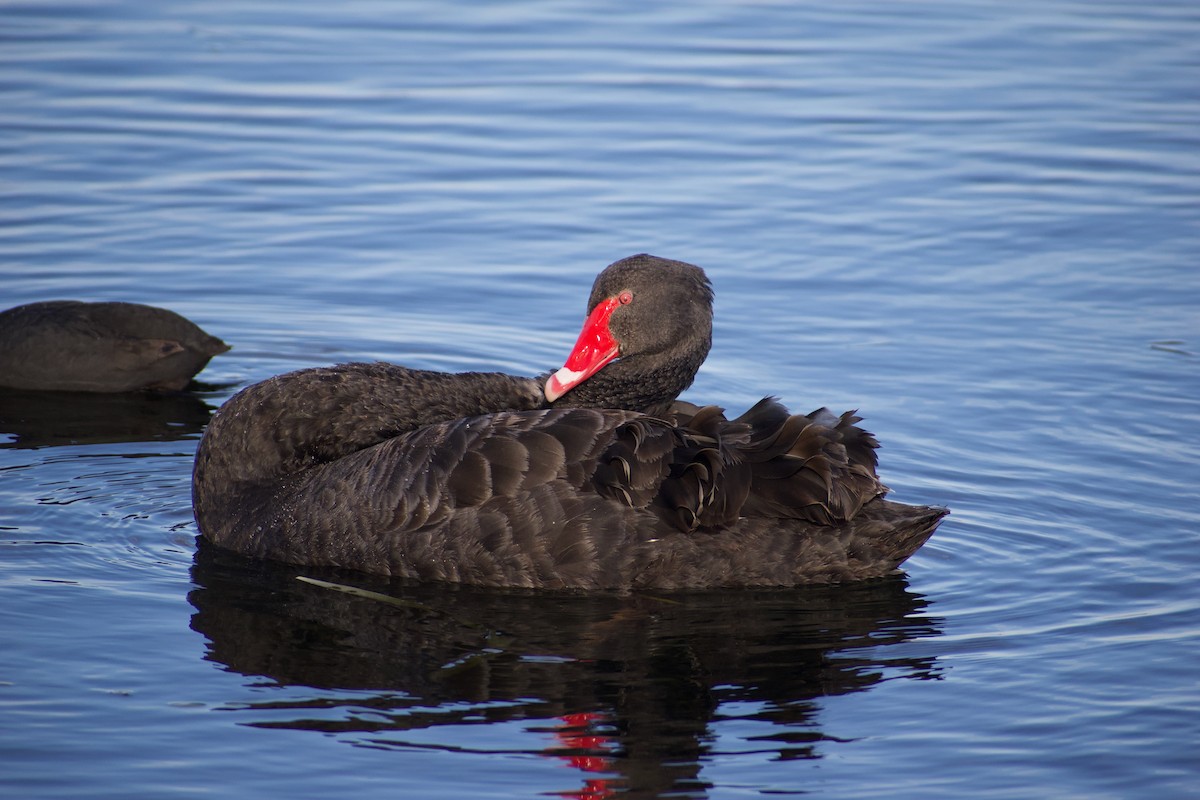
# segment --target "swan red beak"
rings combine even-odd
[[[613,312],[621,303],[620,298],[614,297],[597,304],[588,317],[572,350],[563,367],[549,378],[544,388],[544,393],[548,401],[553,402],[574,387],[586,380],[620,355],[619,346],[608,325]]]

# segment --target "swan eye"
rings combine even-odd
[[[621,292],[618,296],[618,300],[620,304],[625,305],[629,304],[633,299],[633,293],[627,290]]]

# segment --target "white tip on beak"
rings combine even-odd
[[[585,377],[585,373],[562,367],[547,380],[544,389],[545,398],[550,402],[554,402]]]

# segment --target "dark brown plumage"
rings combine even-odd
[[[46,301],[19,306],[0,313],[0,386],[19,389],[114,393],[146,389],[181,390],[213,357],[231,348],[175,312],[151,306],[120,302]]]
[[[691,265],[637,255],[607,268],[597,280],[588,308],[593,320],[616,341],[584,350],[619,350],[619,357],[572,384],[590,365],[563,369],[542,388],[541,381],[492,373],[444,374],[381,364],[349,364],[279,375],[240,392],[215,414],[197,452],[193,485],[195,513],[204,537],[243,554],[302,564],[332,565],[413,578],[501,586],[601,589],[772,586],[859,579],[887,574],[929,537],[945,510],[891,503],[875,474],[875,441],[852,414],[793,415],[769,398],[732,421],[720,409],[675,401],[702,362],[711,336],[711,291],[702,271]]]

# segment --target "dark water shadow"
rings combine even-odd
[[[390,581],[354,573],[307,570],[246,560],[200,543],[193,569],[192,628],[208,638],[207,658],[249,678],[248,685],[300,686],[320,691],[259,702],[230,704],[247,726],[313,730],[371,748],[464,750],[451,731],[444,744],[429,744],[429,731],[438,727],[530,720],[525,730],[544,733],[551,745],[533,752],[576,766],[579,786],[559,793],[568,797],[706,797],[707,785],[700,776],[701,760],[719,755],[710,726],[731,717],[753,719],[770,732],[741,743],[738,752],[757,751],[779,759],[818,758],[824,740],[819,721],[820,698],[867,690],[887,679],[936,679],[939,668],[932,657],[888,652],[900,643],[940,634],[941,621],[925,614],[926,600],[908,590],[904,576],[839,588],[653,596],[555,595]],[[395,602],[349,595],[296,580],[300,574],[389,594]],[[418,743],[405,734],[422,730]]]
[[[67,445],[179,440],[198,437],[215,409],[198,392],[212,391],[219,387],[192,382],[188,391],[167,393],[144,392],[120,393],[49,392],[0,389],[0,449],[25,449]]]

